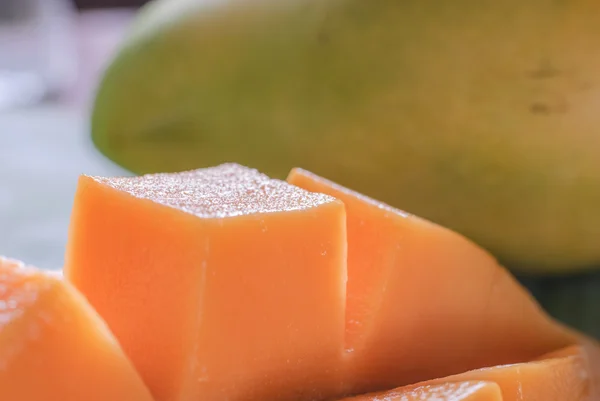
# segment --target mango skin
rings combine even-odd
[[[452,1],[410,0],[158,0],[141,12],[128,38],[106,72],[99,89],[92,116],[92,136],[97,148],[111,159],[136,173],[191,169],[234,161],[283,179],[293,166],[300,166],[366,194],[459,231],[490,250],[507,266],[525,273],[561,273],[589,269],[600,264],[600,4],[594,0],[458,0]]]

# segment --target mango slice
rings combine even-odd
[[[76,289],[56,275],[26,266],[20,262],[0,257],[0,399],[7,401],[153,401],[150,393],[104,322]]]
[[[488,366],[528,361],[544,353],[576,343],[577,337],[548,317],[534,300],[492,256],[473,243],[457,233],[369,198],[301,169],[293,169],[287,181],[309,191],[328,194],[344,202],[346,206],[348,238],[348,276],[346,321],[347,373],[346,384],[349,392],[356,394],[387,389]]]
[[[496,383],[480,381],[463,382],[410,386],[399,388],[385,392],[363,395],[344,399],[343,401],[502,401],[502,395],[499,387]]]

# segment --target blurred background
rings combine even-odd
[[[90,174],[129,174],[98,153],[89,141],[88,116],[94,90],[102,70],[121,39],[136,9],[145,2],[138,0],[0,0],[0,254],[11,256],[48,269],[58,269],[62,266],[71,204],[77,177],[82,172]]]

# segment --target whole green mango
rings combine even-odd
[[[600,264],[600,2],[593,0],[176,0],[159,0],[146,7],[139,15],[128,37],[102,79],[93,111],[92,134],[97,148],[117,163],[137,173],[191,169],[232,161],[251,166],[277,177],[285,177],[291,167],[300,166],[400,208],[455,229],[492,251],[504,264],[525,272],[561,272],[587,269]]]

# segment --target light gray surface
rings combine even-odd
[[[78,176],[82,173],[98,175],[127,175],[127,173],[107,160],[94,149],[89,139],[86,115],[72,108],[56,106],[42,106],[37,108],[0,114],[0,255],[16,258],[39,267],[58,270],[63,264],[70,212]]]

